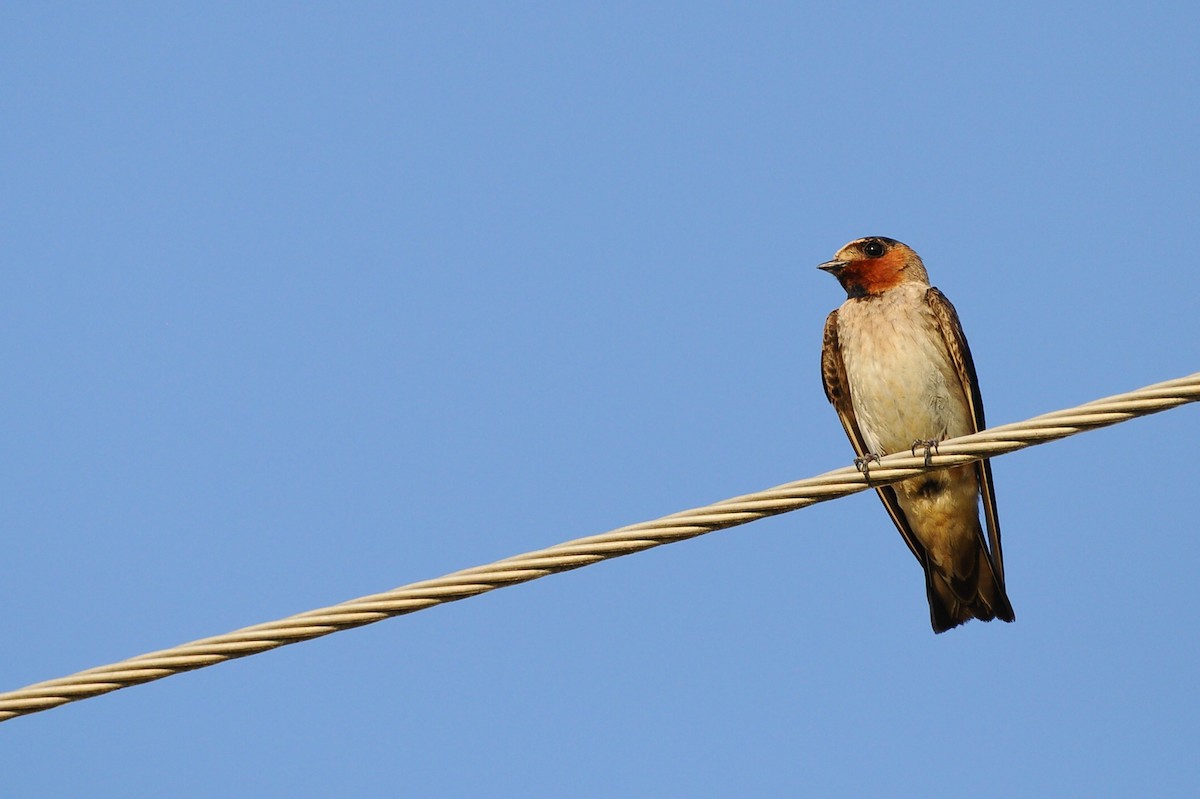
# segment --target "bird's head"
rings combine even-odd
[[[828,272],[836,277],[850,298],[878,295],[897,286],[907,283],[929,286],[928,275],[920,258],[915,251],[903,243],[887,237],[872,236],[855,240],[842,247],[835,255],[834,259],[821,264],[817,267]]]

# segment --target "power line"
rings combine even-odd
[[[60,705],[378,621],[569,570],[793,510],[913,476],[925,471],[992,457],[1200,400],[1200,372],[1195,374],[940,443],[927,468],[924,453],[914,456],[908,452],[886,456],[869,468],[870,483],[855,467],[845,467],[817,476],[569,542],[337,604],[35,684],[0,695],[0,721],[56,707]]]

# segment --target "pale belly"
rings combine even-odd
[[[907,450],[917,441],[943,439],[972,432],[971,416],[964,394],[941,337],[919,296],[849,302],[839,310],[839,337],[856,418],[871,453],[886,454]]]
[[[924,311],[923,288],[915,287],[912,294],[847,303],[839,311],[839,338],[857,422],[870,452],[881,455],[910,450],[915,442],[949,438],[974,432],[972,417],[965,395],[942,338],[930,314]],[[897,498],[916,535],[940,569],[948,573],[967,574],[974,566],[979,537],[978,488],[973,467],[967,466],[922,476],[895,484]]]

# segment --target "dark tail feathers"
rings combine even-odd
[[[986,548],[981,542],[975,572],[969,579],[961,580],[950,579],[926,563],[925,568],[928,600],[930,605],[931,623],[935,633],[941,633],[958,626],[973,618],[988,621],[997,618],[1006,622],[1014,622],[1015,615],[1002,582],[996,574]]]

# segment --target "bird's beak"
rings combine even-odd
[[[841,271],[847,266],[848,262],[835,259],[822,263],[817,266],[818,269],[828,272],[836,276]]]

